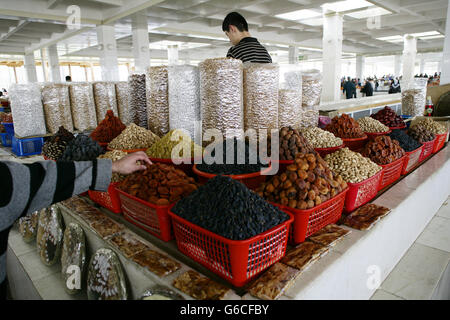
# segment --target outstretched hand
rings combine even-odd
[[[133,173],[137,171],[146,170],[146,164],[152,165],[152,163],[145,152],[140,151],[140,152],[133,153],[129,154],[121,159],[112,163],[112,171],[120,174],[127,175]],[[143,161],[145,164],[141,164],[137,161]]]

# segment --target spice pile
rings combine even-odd
[[[373,118],[369,117],[365,117],[357,120],[357,121],[361,128],[363,132],[374,133],[379,133],[388,132],[389,128],[379,121]]]
[[[319,205],[337,195],[347,188],[347,183],[343,180],[341,176],[331,171],[327,164],[319,155],[310,153],[308,154],[297,154],[294,164],[288,166],[287,171],[279,175],[273,177],[268,181],[264,183],[257,189],[257,193],[269,201],[293,208],[301,210],[309,209]]]
[[[76,138],[69,142],[60,160],[63,161],[91,161],[95,159],[104,152],[102,147],[96,142],[91,139],[90,137],[83,134],[79,134]]]
[[[191,140],[190,135],[183,130],[172,130],[151,146],[147,149],[146,153],[150,158],[165,159],[188,159],[192,158],[196,155],[202,155],[203,148],[197,145]],[[175,153],[178,149],[178,153],[171,155],[176,147]]]
[[[126,127],[119,118],[115,116],[112,110],[108,110],[105,117],[99,124],[95,130],[90,135],[93,140],[102,143],[108,143],[118,136]]]
[[[169,205],[170,203],[174,203],[197,189],[197,185],[194,179],[188,176],[182,171],[171,165],[167,165],[159,163],[155,163],[152,165],[148,165],[146,170],[129,175],[126,179],[119,184],[119,189],[131,195],[156,205]]]
[[[310,128],[302,130],[302,134],[313,148],[329,148],[341,146],[343,143],[342,139],[335,136],[330,132],[321,129],[317,127],[312,127],[314,128]]]
[[[423,143],[431,141],[435,139],[435,136],[428,128],[421,124],[422,125],[416,125],[408,130],[407,134],[417,141],[423,144]]]
[[[422,144],[408,135],[405,131],[401,130],[393,130],[389,135],[391,139],[398,141],[400,146],[406,151],[404,152],[410,152],[416,150],[416,149],[421,147]]]
[[[120,150],[115,150],[113,151],[109,151],[104,154],[99,156],[100,159],[111,159],[113,162],[121,159],[127,155],[127,153]],[[112,183],[119,182],[123,181],[126,177],[127,176],[114,172],[113,171],[111,181]]]
[[[244,240],[262,233],[280,224],[289,219],[288,215],[279,209],[269,203],[237,181],[225,176],[216,176],[189,196],[181,200],[172,208],[172,212],[184,219],[205,229],[231,240]]]
[[[426,119],[420,121],[411,126],[414,127],[417,125],[423,126],[430,132],[436,135],[445,134],[448,130],[445,126],[437,122],[430,118],[426,118]]]
[[[397,140],[393,140],[388,136],[380,136],[369,142],[365,147],[362,153],[363,156],[369,158],[374,162],[379,165],[386,165],[391,163],[401,158],[405,155],[405,151],[401,148]]]
[[[229,139],[223,141],[223,144],[215,147],[209,156],[214,160],[216,148],[222,149],[222,159],[217,159],[223,163],[216,163],[208,164],[204,163],[197,165],[197,169],[203,172],[212,174],[233,175],[250,174],[261,170],[269,165],[261,163],[256,147],[245,141],[233,139],[232,144]],[[239,150],[239,145],[245,146],[245,153],[243,154]],[[228,159],[233,162],[227,162],[227,154],[230,159]],[[243,165],[239,163],[244,162]]]
[[[73,134],[67,130],[62,126],[61,126],[56,134],[49,138],[44,144],[42,149],[42,153],[46,158],[57,161],[63,154],[69,142],[75,138]]]
[[[281,160],[294,160],[297,154],[302,153],[315,153],[313,146],[309,144],[307,140],[301,132],[291,127],[282,127],[279,132],[279,147],[280,145],[279,158]],[[268,151],[270,154],[271,148],[271,139],[268,139]]]
[[[330,124],[325,127],[325,131],[326,130],[332,133],[337,137],[344,139],[348,139],[361,138],[366,137],[364,133],[361,129],[357,121],[352,118],[346,114],[343,114],[339,117],[337,116],[333,118]]]
[[[133,123],[125,128],[119,135],[110,142],[108,146],[110,149],[121,150],[127,150],[144,149],[148,148],[161,139],[150,131],[144,128],[140,127]]]
[[[325,160],[329,166],[332,171],[337,173],[341,175],[344,180],[348,183],[358,183],[363,181],[377,174],[377,173],[383,169],[369,159],[356,152],[354,152],[347,148],[345,148],[332,153],[325,156]]]
[[[387,106],[386,107],[375,114],[372,114],[371,117],[372,118],[391,128],[394,127],[402,127],[406,126],[401,116],[397,115],[396,112]]]

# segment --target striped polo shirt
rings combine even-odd
[[[272,63],[272,59],[265,47],[261,45],[257,39],[252,37],[246,37],[241,40],[237,45],[230,48],[228,52],[227,57],[242,60],[243,62],[262,63]]]

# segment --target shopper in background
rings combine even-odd
[[[66,82],[71,82],[72,81],[71,76],[66,76],[65,78]]]
[[[364,90],[367,97],[369,97],[373,96],[373,82],[371,78],[369,78],[366,82]]]
[[[31,164],[21,164],[17,162],[6,162],[0,161],[0,178],[2,182],[0,186],[0,300],[6,300],[6,252],[9,231],[15,221],[29,213],[45,208],[53,204],[70,198],[75,195],[91,190],[106,191],[110,183],[112,172],[123,174],[130,174],[137,171],[146,169],[145,165],[139,164],[139,160],[151,165],[151,161],[144,152],[138,152],[129,155],[116,162],[112,162],[108,159],[100,159],[92,161],[78,162],[62,162],[44,161]]]
[[[354,83],[352,82],[350,77],[348,77],[347,80],[344,85],[343,89],[343,93],[346,94],[346,99],[351,99],[356,91],[356,87]]]
[[[260,44],[258,40],[250,35],[247,22],[243,16],[236,12],[232,12],[227,15],[223,22],[222,29],[229,39],[233,46],[228,51],[227,57],[242,60],[243,62],[264,63],[272,63],[272,59],[265,47]]]

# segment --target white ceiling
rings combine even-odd
[[[149,1],[137,0],[0,0],[0,54],[24,54],[56,43],[60,56],[98,56],[96,32],[94,27],[98,24],[110,23],[115,24],[119,58],[132,58],[131,17],[135,12],[148,15],[149,33],[152,57],[164,59],[167,55],[163,40],[172,41],[202,43],[207,45],[191,49],[185,44],[180,51],[180,58],[194,60],[225,55],[230,45],[221,30],[222,20],[231,11],[238,11],[246,17],[250,26],[250,32],[269,47],[269,51],[287,54],[289,45],[300,47],[301,53],[313,58],[321,57],[319,52],[306,49],[320,49],[322,45],[322,25],[311,26],[310,20],[292,21],[279,18],[276,15],[307,9],[321,13],[321,5],[337,1],[329,0],[156,0]],[[448,0],[368,0],[369,4],[390,11],[390,14],[380,16],[380,28],[370,29],[366,19],[355,19],[348,14],[344,15],[344,33],[343,50],[348,53],[370,55],[401,53],[404,43],[376,40],[379,38],[434,31],[444,35]],[[65,24],[69,14],[66,10],[75,3],[81,10],[81,28],[77,30],[69,30]],[[424,40],[418,39],[418,51],[423,52],[443,51],[443,38]],[[340,11],[348,9],[341,6]]]

